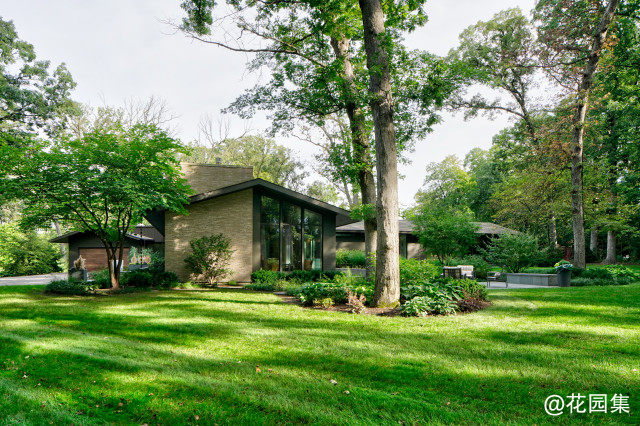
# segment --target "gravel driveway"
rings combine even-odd
[[[0,286],[21,285],[45,285],[54,280],[63,279],[67,277],[67,273],[51,273],[53,274],[36,275],[26,276],[12,277],[8,277],[0,278]]]

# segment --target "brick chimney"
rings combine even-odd
[[[189,184],[196,194],[206,192],[244,182],[253,179],[253,167],[234,166],[214,164],[180,163],[185,177]]]

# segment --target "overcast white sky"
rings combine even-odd
[[[2,18],[13,20],[21,38],[33,44],[40,59],[50,59],[54,66],[64,61],[78,84],[74,94],[76,100],[93,105],[120,105],[125,99],[138,98],[143,99],[153,95],[163,98],[176,116],[177,135],[185,142],[194,139],[197,133],[197,124],[203,114],[216,115],[246,88],[253,86],[258,78],[243,72],[247,57],[242,55],[192,41],[179,34],[172,34],[163,19],[181,19],[180,0],[119,0],[97,1],[75,0],[0,0]],[[499,117],[493,121],[481,117],[465,122],[460,115],[455,116],[445,115],[444,120],[425,140],[418,142],[410,164],[399,168],[404,180],[400,182],[400,201],[403,208],[412,204],[414,194],[422,185],[425,165],[451,154],[462,156],[473,147],[489,147],[494,134],[509,123],[508,117]],[[463,29],[506,8],[518,6],[527,12],[533,7],[534,0],[432,0],[427,2],[428,24],[408,37],[408,46],[443,55],[457,45],[458,35]],[[312,161],[313,147],[289,138],[278,138],[280,142],[299,152],[301,158]],[[249,125],[258,132],[270,124],[262,117],[256,117]],[[234,124],[238,132],[246,125],[236,120]]]

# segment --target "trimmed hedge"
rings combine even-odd
[[[57,280],[49,283],[45,288],[46,293],[66,295],[85,295],[89,294],[95,290],[93,286],[85,282],[72,280]]]
[[[333,280],[335,277],[344,274],[340,271],[331,271],[309,270],[310,271],[297,270],[289,272],[284,272],[264,270],[259,270],[251,273],[251,279],[253,283],[272,284],[279,280],[294,281],[301,283],[325,280]]]
[[[364,251],[358,250],[346,250],[343,249],[336,251],[336,267],[341,268],[366,268],[366,255]]]

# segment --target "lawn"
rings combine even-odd
[[[110,296],[72,297],[45,296],[38,287],[0,287],[0,423],[50,423],[220,424],[327,423],[405,424],[435,423],[510,424],[579,423],[640,423],[640,284],[622,287],[510,290],[491,290],[492,308],[474,314],[431,318],[372,317],[307,309],[282,302],[277,295],[244,291],[180,291],[148,292]],[[550,395],[578,393],[621,393],[630,396],[631,414],[566,414],[553,419],[544,413],[543,402]]]

